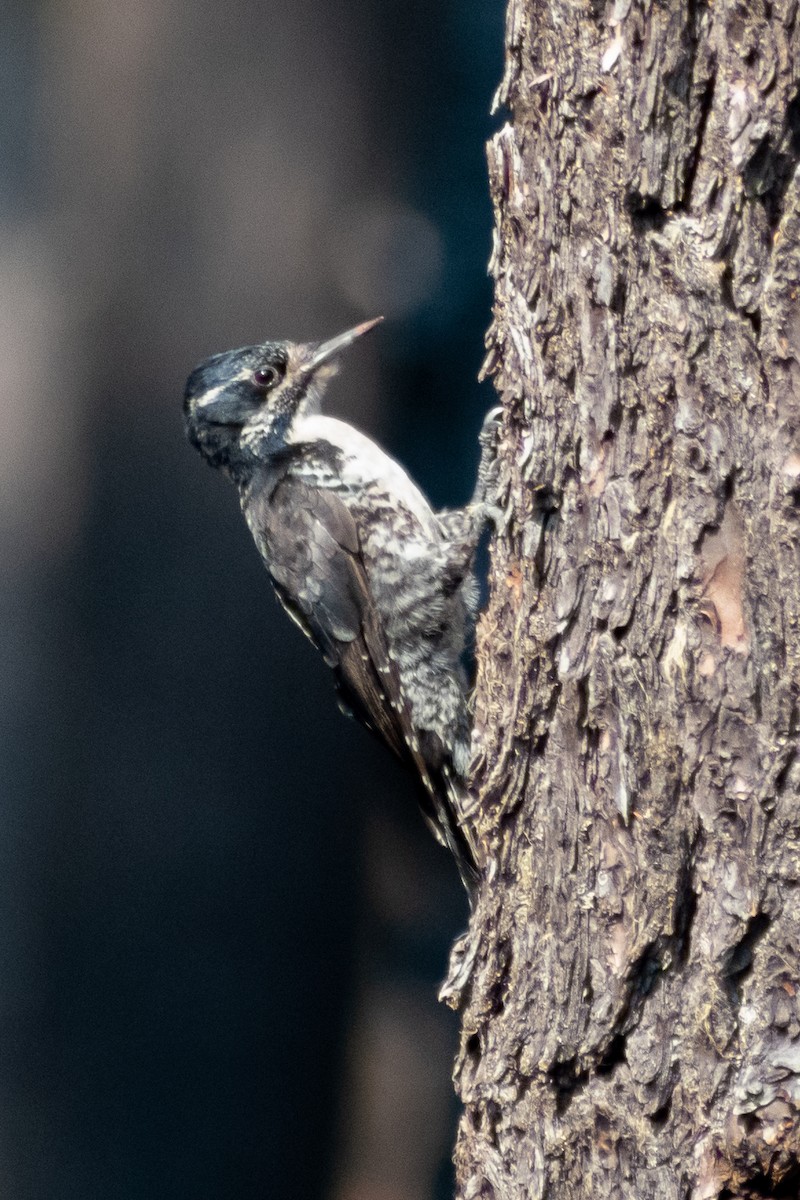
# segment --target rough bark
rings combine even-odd
[[[496,230],[492,265],[497,299],[487,362],[504,404],[501,499],[508,519],[493,551],[491,600],[479,632],[475,825],[489,868],[471,926],[478,953],[465,1004],[456,1082],[465,1106],[456,1151],[459,1197],[678,1199],[800,1195],[800,906],[800,759],[797,755],[800,630],[800,25],[796,0],[608,0],[511,0],[501,101],[512,115],[488,147]]]

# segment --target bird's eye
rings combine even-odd
[[[253,382],[259,390],[268,390],[276,384],[279,378],[279,372],[274,366],[266,365],[254,371],[252,376]]]

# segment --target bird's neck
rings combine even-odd
[[[240,436],[239,443],[244,455],[257,462],[268,460],[285,449],[291,426],[295,419],[295,414],[287,410],[273,414],[264,414],[244,427]]]
[[[281,406],[273,410],[268,406],[242,428],[238,441],[237,454],[233,455],[228,470],[237,482],[249,482],[255,469],[262,466],[267,466],[284,455],[292,440],[292,433],[310,414],[319,412],[321,404],[321,392],[312,381],[302,392],[286,395]]]
[[[226,465],[229,474],[242,494],[246,493],[255,475],[264,469],[268,469],[282,458],[287,451],[291,429],[296,419],[296,413],[286,410],[280,412],[260,414],[258,420],[248,423],[240,433],[236,450]]]

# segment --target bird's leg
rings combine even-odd
[[[495,406],[487,412],[478,438],[481,449],[481,454],[474,493],[469,507],[486,506],[496,489],[497,481],[497,463],[498,437],[502,413],[502,406]],[[491,520],[494,509],[490,509],[485,515]]]
[[[487,412],[479,437],[481,455],[473,498],[464,508],[439,512],[437,516],[447,535],[442,572],[446,588],[455,591],[461,584],[469,571],[483,531],[490,522],[497,527],[500,510],[492,504],[497,484],[497,441],[502,409],[498,406]]]

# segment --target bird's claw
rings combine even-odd
[[[487,503],[487,499],[497,491],[497,463],[499,435],[503,410],[501,406],[495,406],[486,413],[478,439],[481,449],[481,456],[478,471],[474,502],[488,507],[485,515],[496,524],[493,514],[493,506]]]
[[[492,448],[496,453],[496,447],[497,437],[501,424],[503,411],[502,406],[498,405],[491,408],[486,414],[484,418],[478,440],[481,446],[485,449]]]

